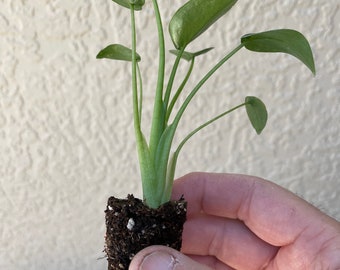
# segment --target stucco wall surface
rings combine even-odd
[[[101,259],[104,242],[104,211],[107,198],[112,195],[124,198],[129,192],[141,197],[131,112],[130,67],[128,63],[94,59],[97,52],[110,43],[130,44],[129,11],[120,8],[110,0],[84,1],[56,0],[1,0],[0,6],[0,269],[13,270],[82,270],[105,269],[107,260]],[[212,78],[195,98],[184,115],[175,144],[192,129],[218,113],[243,102],[244,97],[250,95],[258,96],[266,103],[269,114],[268,124],[262,135],[256,135],[248,122],[244,109],[238,111],[201,132],[184,148],[179,160],[177,176],[193,171],[231,172],[256,175],[270,180],[291,190],[339,220],[340,216],[340,41],[340,12],[338,0],[256,0],[240,2],[207,33],[198,38],[187,50],[194,51],[213,46],[214,50],[198,59],[188,89],[210,69],[214,63],[237,45],[242,35],[276,28],[292,28],[304,33],[310,42],[315,55],[317,75],[313,76],[308,69],[292,57],[279,54],[258,54],[243,50],[235,56]],[[142,57],[141,67],[144,85],[144,130],[148,133],[157,72],[157,39],[152,10],[151,1],[147,0],[143,12],[137,13],[138,35],[138,51]],[[167,1],[159,1],[165,26],[174,12],[184,1]],[[182,63],[179,74],[183,74],[188,69],[188,63]],[[167,49],[172,49],[170,38],[166,38]],[[167,55],[171,64],[174,56]]]

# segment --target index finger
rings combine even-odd
[[[177,198],[183,194],[188,203],[188,217],[204,212],[206,214],[242,220],[257,236],[269,243],[276,246],[283,246],[294,242],[302,232],[312,224],[312,226],[323,228],[325,224],[333,223],[335,229],[340,226],[333,220],[294,194],[271,182],[255,177],[243,175],[229,174],[192,173],[175,181],[173,191],[173,198]]]

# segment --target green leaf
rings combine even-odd
[[[202,55],[208,52],[213,49],[214,49],[214,47],[210,47],[196,52],[194,53],[193,53],[195,57],[201,55]]]
[[[109,59],[127,61],[132,61],[132,50],[122,45],[118,44],[112,44],[103,49],[97,54],[96,58],[99,59],[105,58]],[[140,62],[141,58],[137,53],[136,59],[137,58],[136,60]]]
[[[264,128],[265,128],[268,116],[267,111],[265,105],[261,100],[257,98],[252,96],[248,96],[245,100],[246,105],[246,111],[249,119],[252,125],[258,134],[260,134]]]
[[[191,61],[194,57],[194,54],[189,52],[184,51],[181,56],[181,58],[187,61]],[[177,56],[180,54],[180,50],[170,50],[170,54],[171,53]]]
[[[174,44],[175,48],[180,49],[184,48],[192,41],[196,38],[211,26],[215,22],[229,10],[238,0],[190,0],[176,11],[169,24],[169,30],[171,38]]]
[[[195,57],[206,53],[213,49],[213,47],[209,47],[209,48],[204,49],[194,53],[189,52],[185,51],[182,53],[181,57],[185,60],[190,61]],[[170,54],[171,53],[177,56],[181,53],[180,52],[179,50],[170,50]]]
[[[306,38],[299,32],[294,30],[288,29],[279,29],[258,33],[245,35],[241,38],[241,42],[248,50],[258,52],[280,52],[289,54],[294,56],[304,63],[311,71],[315,76],[315,67],[314,60],[311,48]]]
[[[134,10],[141,10],[145,2],[145,0],[129,0],[131,1],[127,0],[111,0],[114,2],[126,8],[130,9],[132,4],[133,6],[134,4]]]

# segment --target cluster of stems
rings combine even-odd
[[[185,137],[171,156],[171,148],[176,129],[183,114],[192,99],[207,80],[232,56],[243,47],[243,43],[239,45],[216,64],[197,84],[191,91],[182,104],[176,113],[171,123],[169,123],[170,117],[177,100],[190,76],[195,62],[195,57],[192,57],[190,67],[183,81],[173,96],[171,95],[174,81],[179,64],[186,47],[181,48],[176,54],[176,58],[174,63],[167,83],[165,88],[165,49],[164,32],[158,4],[156,0],[152,0],[153,4],[158,34],[159,53],[158,74],[155,94],[153,115],[149,142],[146,142],[141,126],[142,112],[142,98],[143,94],[141,73],[138,66],[136,48],[136,36],[135,11],[132,5],[130,10],[131,16],[132,42],[132,83],[133,113],[135,133],[141,173],[143,189],[143,196],[146,203],[151,207],[155,208],[169,200],[171,193],[174,176],[178,155],[184,144],[195,134],[200,130],[215,121],[227,114],[247,104],[243,103],[229,110],[224,112],[203,124],[191,132]]]

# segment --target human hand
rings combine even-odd
[[[255,177],[242,175],[199,173],[192,173],[179,179],[174,183],[173,198],[177,199],[183,194],[188,203],[187,221],[184,226],[182,247],[181,252],[162,246],[151,246],[138,253],[131,262],[129,270],[149,270],[153,269],[162,270],[176,270],[241,269],[259,269],[298,270],[302,269],[319,270],[327,269],[334,270],[340,270],[340,223],[324,214],[310,204],[286,190],[273,183]]]

